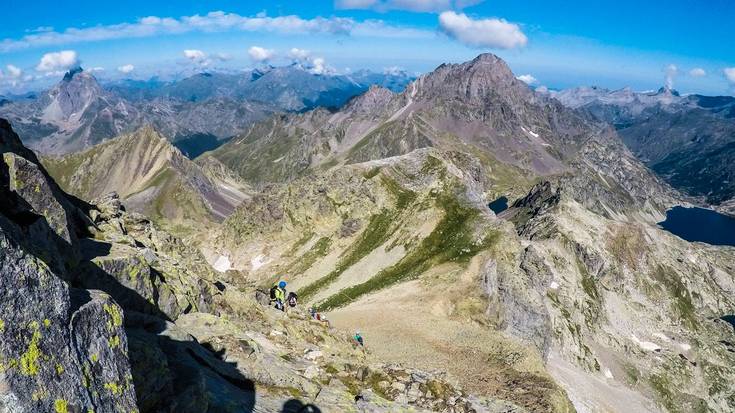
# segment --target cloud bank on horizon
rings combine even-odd
[[[426,71],[443,62],[467,60],[481,52],[490,51],[500,55],[520,74],[519,79],[538,87],[565,87],[588,84],[623,86],[626,79],[649,89],[660,83],[662,70],[664,84],[671,89],[680,84],[693,91],[699,89],[727,93],[735,92],[735,68],[722,62],[688,61],[684,58],[646,59],[646,55],[625,57],[627,49],[598,45],[588,46],[592,42],[546,32],[532,21],[515,21],[492,12],[495,6],[480,0],[334,0],[329,7],[312,15],[302,10],[276,15],[261,11],[253,14],[219,11],[171,17],[152,15],[110,24],[84,25],[57,30],[47,25],[19,32],[0,41],[0,91],[37,87],[71,68],[90,60],[90,70],[110,79],[133,76],[141,78],[184,71],[228,69],[239,70],[276,61],[298,64],[314,73],[323,74],[346,72],[362,61],[375,66]],[[134,44],[139,53],[116,56],[102,46],[122,42]],[[159,56],[150,45],[162,39],[181,44],[180,50]],[[211,38],[222,39],[222,47],[212,46]],[[491,12],[480,13],[480,6]],[[117,69],[105,71],[105,66]],[[613,70],[617,66],[627,70]]]

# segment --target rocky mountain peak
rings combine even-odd
[[[44,113],[43,118],[48,121],[68,121],[73,116],[80,117],[85,109],[89,107],[95,100],[105,93],[93,75],[83,71],[80,66],[67,72],[62,80],[45,94],[41,101],[44,108]]]
[[[680,96],[680,94],[678,91],[667,86],[663,86],[657,91],[657,95],[665,95]]]
[[[533,92],[522,82],[516,79],[512,71],[504,61],[494,54],[484,53],[472,60],[461,64],[445,64],[440,66],[434,71],[426,76],[421,89],[428,92],[431,96],[454,97],[469,103],[478,104],[485,102],[490,94],[499,97],[510,98],[514,100],[532,98]]]
[[[347,106],[347,110],[354,111],[374,111],[387,104],[396,96],[391,90],[377,85],[372,85],[366,92],[352,99]]]
[[[140,138],[145,138],[157,140],[163,140],[168,142],[155,127],[155,126],[147,122],[131,135],[136,135],[142,137]]]
[[[67,72],[66,73],[63,78],[63,81],[71,81],[75,75],[82,73],[83,73],[83,68],[80,66],[75,66],[77,67],[72,68]]]

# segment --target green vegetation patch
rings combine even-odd
[[[690,328],[696,329],[697,325],[697,321],[694,304],[692,302],[692,298],[691,294],[682,281],[679,275],[673,269],[660,265],[653,271],[653,278],[658,282],[664,285],[667,291],[674,299],[672,304],[680,317]]]
[[[343,306],[368,293],[388,287],[400,282],[416,278],[433,266],[449,262],[466,263],[479,252],[494,244],[500,237],[500,233],[495,231],[488,233],[479,243],[473,240],[473,230],[472,226],[479,211],[473,208],[462,205],[455,197],[444,195],[437,200],[441,208],[445,211],[445,215],[436,227],[433,232],[396,264],[379,272],[376,276],[365,282],[345,289],[327,299],[318,306],[321,311]]]
[[[343,272],[363,258],[376,248],[385,243],[395,229],[391,227],[395,217],[394,213],[386,209],[377,214],[372,216],[368,225],[359,238],[341,258],[333,271],[320,279],[306,286],[299,291],[299,297],[305,300],[313,296],[320,290],[326,287],[338,279]]]
[[[297,240],[286,253],[286,255],[293,255],[297,253],[299,249],[305,245],[314,236],[314,232],[308,231],[310,232],[305,232],[302,236],[302,237]]]
[[[302,299],[307,300],[321,290],[337,280],[342,273],[377,248],[384,244],[395,232],[398,227],[398,218],[403,211],[416,200],[418,194],[401,186],[394,180],[386,176],[382,176],[381,182],[385,188],[395,199],[396,206],[395,210],[384,209],[379,213],[372,216],[367,226],[358,239],[342,256],[332,272],[318,280],[306,286],[299,291],[299,295]]]
[[[32,322],[29,327],[33,330],[32,337],[26,352],[20,357],[20,370],[23,375],[32,376],[37,375],[41,367],[39,362],[43,354],[39,347],[41,336],[37,322]]]
[[[379,174],[381,169],[380,167],[375,167],[363,173],[363,177],[368,180],[372,179],[373,178]]]
[[[308,270],[318,259],[323,257],[327,254],[332,243],[331,237],[322,237],[305,253],[298,259],[289,264],[287,272],[291,274],[301,274]]]
[[[381,178],[381,182],[388,192],[395,198],[396,202],[396,207],[399,209],[404,209],[416,199],[416,193],[410,190],[404,188],[399,185],[396,181],[391,178],[387,176],[383,175]]]

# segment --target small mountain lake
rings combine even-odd
[[[488,207],[496,214],[498,214],[502,212],[508,208],[508,198],[504,196],[503,196],[488,204]]]
[[[735,315],[727,315],[720,317],[720,319],[726,322],[732,326],[734,331],[735,331]]]
[[[735,218],[719,213],[713,210],[701,208],[688,208],[677,206],[667,211],[667,216],[665,221],[658,223],[662,228],[690,242],[702,242],[713,245],[724,245],[735,246]]]

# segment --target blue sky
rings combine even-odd
[[[735,15],[735,2],[727,0],[694,1],[602,1],[414,0],[258,1],[246,0],[173,1],[133,0],[124,2],[4,0],[5,17],[0,28],[0,92],[14,92],[43,87],[56,81],[68,66],[78,62],[102,79],[163,77],[178,76],[203,70],[240,70],[266,63],[286,64],[297,58],[317,72],[341,72],[363,68],[379,71],[397,67],[412,72],[428,72],[442,63],[467,61],[482,52],[493,52],[507,60],[516,74],[535,79],[535,85],[562,88],[583,85],[597,85],[612,88],[630,86],[638,90],[656,89],[664,84],[667,74],[674,87],[684,93],[735,94],[735,68],[735,50],[728,30]]]

